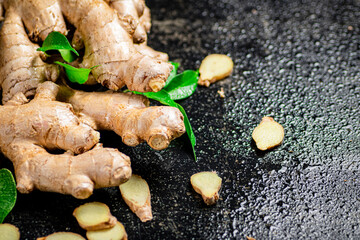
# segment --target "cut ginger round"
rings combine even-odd
[[[232,59],[226,55],[222,54],[212,54],[205,57],[200,66],[199,71],[200,75],[198,83],[199,85],[203,85],[207,87],[209,87],[211,83],[213,83],[226,77],[230,75],[233,69],[233,64],[234,66]]]
[[[268,150],[272,148],[281,144],[284,138],[284,128],[272,118],[270,117],[263,117],[262,120],[258,126],[253,130],[252,137],[254,140],[256,144],[257,148],[263,151]]]
[[[75,233],[69,232],[57,232],[52,234],[51,234],[45,237],[39,238],[36,240],[86,240],[80,235]]]
[[[152,219],[152,214],[150,198],[150,192],[149,187],[146,181],[139,176],[133,174],[129,180],[119,186],[121,194],[123,198],[126,203],[134,213],[138,216],[140,220],[144,222]]]
[[[119,222],[117,222],[114,227],[108,229],[93,231],[87,231],[86,235],[89,240],[127,240],[127,234],[123,225]]]
[[[4,223],[6,224],[0,224],[0,239],[13,240],[19,240],[20,238],[20,233],[18,228],[11,224],[10,224]]]
[[[99,230],[114,227],[117,221],[117,219],[113,216],[111,215],[110,210],[106,204],[98,202],[90,202],[92,203],[87,203],[80,206],[74,210],[73,214],[82,228],[86,230]]]
[[[215,204],[219,197],[218,191],[220,190],[222,182],[222,179],[218,176],[216,172],[200,172],[191,176],[191,184],[196,192],[200,194],[207,205],[211,205]]]

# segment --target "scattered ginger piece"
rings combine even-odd
[[[191,176],[191,184],[196,192],[200,194],[207,205],[214,205],[219,198],[218,190],[219,191],[221,187],[222,179],[218,176],[216,172],[200,172]]]
[[[115,226],[111,228],[102,230],[92,231],[87,231],[86,235],[89,240],[127,240],[127,234],[123,225],[119,222],[117,222]]]
[[[85,240],[85,238],[84,238],[78,234],[70,232],[58,232],[51,234],[45,237],[37,238],[37,240]]]
[[[80,206],[74,210],[73,214],[77,220],[81,228],[91,231],[94,230],[100,230],[110,228],[116,225],[117,219],[111,215],[109,207],[106,204],[98,202],[90,202],[92,203],[87,203]]]
[[[150,198],[150,192],[149,187],[146,181],[139,176],[133,174],[129,180],[119,186],[123,199],[133,212],[139,217],[142,222],[145,222],[151,220],[153,216],[152,215],[151,205]]]
[[[221,86],[221,89],[216,92],[219,94],[220,98],[225,98],[225,93],[223,88]]]
[[[281,144],[284,138],[284,128],[271,117],[263,117],[262,120],[258,126],[253,130],[252,137],[254,140],[258,149],[263,150],[267,150],[272,148]]]
[[[210,84],[222,79],[230,75],[233,69],[233,62],[229,56],[221,54],[212,54],[205,57],[200,66],[199,71],[200,75],[199,79],[198,84],[201,85],[208,87],[210,86]]]
[[[20,234],[19,229],[15,226],[14,225],[5,223],[6,224],[0,224],[0,239],[13,240],[19,240],[20,238]]]

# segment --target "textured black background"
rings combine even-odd
[[[311,0],[271,1],[200,0],[196,1],[174,0],[153,0],[148,2],[153,14],[153,26],[149,44],[155,48],[169,53],[171,60],[181,62],[181,70],[198,68],[202,59],[209,53],[222,53],[230,55],[236,64],[232,76],[207,88],[200,87],[192,97],[180,102],[188,113],[196,135],[198,162],[194,162],[186,138],[181,138],[173,142],[166,151],[153,151],[145,143],[133,149],[123,145],[120,138],[112,133],[102,133],[102,140],[106,146],[114,146],[130,156],[134,172],[144,177],[150,185],[154,218],[151,222],[141,223],[125,204],[117,188],[96,190],[89,200],[77,200],[72,197],[51,193],[34,192],[28,195],[19,195],[15,208],[4,221],[20,227],[22,239],[32,239],[58,231],[72,231],[85,235],[71,214],[75,207],[88,201],[100,201],[109,205],[113,214],[124,224],[130,239],[244,239],[249,236],[259,239],[360,239],[360,123],[359,105],[360,97],[360,20],[360,1]],[[273,116],[286,130],[284,144],[271,151],[261,153],[255,149],[251,137],[251,132],[264,115]],[[216,170],[224,180],[219,202],[214,206],[208,208],[190,186],[189,179],[192,174],[203,170]],[[224,87],[226,98],[222,100],[216,92]],[[3,165],[10,166],[8,160]]]

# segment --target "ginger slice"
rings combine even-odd
[[[127,240],[127,234],[123,225],[119,222],[117,222],[115,226],[111,228],[102,230],[92,231],[87,231],[86,235],[89,240]]]
[[[57,232],[52,234],[51,234],[45,237],[37,238],[37,240],[86,240],[80,235],[75,233],[69,232]]]
[[[73,214],[77,220],[81,228],[88,230],[100,230],[110,228],[116,225],[117,219],[111,215],[109,207],[106,204],[98,202],[90,202],[92,203],[87,203],[80,206],[74,210]]]
[[[218,176],[216,172],[200,172],[191,176],[191,184],[196,192],[200,194],[207,205],[214,205],[219,198],[218,190],[219,191],[221,187],[222,179]]]
[[[119,186],[123,199],[130,208],[139,218],[143,222],[151,220],[153,216],[152,215],[151,205],[150,198],[150,192],[149,187],[146,181],[139,176],[133,174],[129,180]]]
[[[252,137],[254,140],[258,149],[263,150],[267,150],[272,148],[281,144],[284,138],[284,128],[271,117],[263,117],[262,120],[258,126],[253,130]]]
[[[199,79],[198,84],[201,85],[208,87],[210,86],[210,84],[222,79],[230,75],[233,69],[233,64],[234,66],[232,59],[226,55],[220,54],[211,54],[204,58],[200,66],[199,71],[200,75]]]
[[[19,229],[15,226],[14,225],[5,223],[6,224],[0,224],[0,239],[13,240],[19,240],[20,238],[20,234]]]

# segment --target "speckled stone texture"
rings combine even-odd
[[[197,147],[198,163],[194,162],[186,137],[175,140],[168,149],[163,151],[153,151],[145,144],[132,148],[124,146],[116,134],[104,132],[101,136],[105,146],[117,147],[132,158],[133,171],[148,181],[152,195],[153,221],[143,223],[127,208],[117,188],[99,189],[89,200],[77,200],[71,197],[57,194],[35,192],[28,195],[19,195],[17,205],[4,222],[13,223],[21,229],[22,239],[32,239],[58,231],[73,231],[85,236],[85,232],[77,224],[71,212],[80,204],[91,201],[100,201],[108,204],[112,212],[124,225],[130,239],[244,239],[248,236],[259,239],[360,239],[360,106],[360,1],[311,0],[273,1],[254,0],[250,1],[220,0],[176,1],[152,0],[147,2],[153,13],[153,25],[149,44],[155,48],[169,53],[171,60],[181,62],[181,70],[198,68],[202,59],[209,53],[222,53],[230,55],[236,64],[232,76],[207,88],[199,87],[194,96],[180,102],[187,112],[197,137]],[[252,131],[264,115],[271,116],[285,127],[285,139],[282,145],[270,151],[258,152],[251,138]],[[219,203],[208,208],[191,187],[189,180],[192,174],[206,170],[216,170],[223,180]],[[216,92],[223,87],[226,97],[222,100]]]

